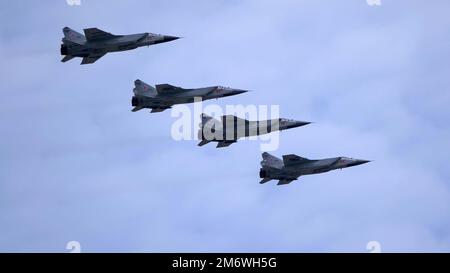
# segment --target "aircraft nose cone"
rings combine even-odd
[[[167,42],[179,39],[180,37],[165,35],[164,36],[164,42]]]
[[[311,123],[312,122],[301,121],[297,121],[295,122],[297,126],[297,127],[307,125]]]
[[[355,159],[353,163],[349,164],[352,166],[355,166],[365,164],[372,161],[369,160],[365,160]]]
[[[284,130],[285,129],[289,129],[298,127],[306,125],[311,123],[312,122],[300,121],[288,121],[280,124],[280,129]]]
[[[236,95],[248,92],[248,90],[234,89],[230,92],[232,95]]]

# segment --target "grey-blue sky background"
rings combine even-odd
[[[79,240],[83,251],[202,251],[321,251],[366,251],[366,242],[379,240],[383,251],[450,251],[450,172],[448,166],[450,143],[449,46],[450,21],[448,1],[383,1],[380,7],[369,7],[364,0],[338,1],[230,1],[83,1],[80,7],[69,7],[65,1],[19,1],[0,2],[0,251],[64,252],[67,241]],[[187,87],[197,87],[217,84],[254,90],[254,92],[219,100],[217,104],[280,104],[281,116],[317,122],[311,125],[281,133],[280,147],[275,155],[292,153],[311,158],[331,157],[340,155],[376,160],[370,164],[314,176],[303,177],[288,186],[278,187],[271,183],[260,185],[258,174],[261,150],[257,141],[243,141],[224,149],[217,149],[212,145],[198,148],[195,141],[172,141],[170,134],[171,119],[169,111],[151,115],[146,111],[130,113],[133,82],[137,77],[151,84],[166,83]],[[59,47],[64,25],[79,30],[94,26],[120,35],[147,31],[186,37],[181,40],[128,52],[109,54],[93,65],[81,66],[78,59],[64,64],[60,62]]]

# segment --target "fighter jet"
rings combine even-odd
[[[193,103],[195,98],[200,98],[203,100],[217,99],[219,98],[241,94],[247,92],[247,90],[236,89],[218,86],[207,87],[194,89],[186,89],[168,84],[161,84],[154,87],[150,86],[139,79],[135,81],[135,88],[133,89],[134,95],[131,102],[133,107],[132,111],[135,112],[145,108],[150,108],[152,113],[161,112],[176,104]]]
[[[236,142],[239,138],[254,136],[271,133],[271,132],[284,130],[302,126],[309,124],[310,122],[291,120],[283,118],[258,121],[251,121],[231,115],[222,116],[220,121],[205,114],[201,115],[202,122],[199,124],[200,128],[198,132],[198,137],[201,141],[197,146],[202,146],[207,144],[210,142],[218,142],[216,148],[226,147]]]
[[[279,180],[278,185],[285,185],[290,183],[295,180],[297,180],[300,176],[327,172],[333,170],[355,166],[371,162],[367,160],[356,159],[344,157],[339,157],[316,160],[307,159],[293,154],[284,155],[282,160],[266,152],[262,153],[263,160],[261,161],[260,178],[264,178],[259,184],[263,184],[271,180]]]
[[[66,62],[75,57],[83,57],[81,64],[92,64],[109,52],[114,52],[130,50],[145,46],[172,41],[178,39],[179,37],[164,35],[150,33],[146,33],[126,35],[115,35],[96,28],[92,28],[84,29],[85,36],[67,27],[63,28],[64,37],[62,40],[63,44],[61,44],[61,55],[66,56],[60,61]]]

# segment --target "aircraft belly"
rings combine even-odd
[[[290,168],[286,171],[289,173],[293,175],[303,175],[314,174],[315,172],[315,168],[310,166],[293,166],[291,167],[287,167]]]
[[[107,50],[110,52],[116,52],[129,50],[133,49],[135,49],[131,47],[126,45],[121,45],[123,46],[117,45],[112,45],[114,46],[109,46]]]
[[[315,174],[327,172],[331,170],[328,166],[322,166],[324,167],[320,167],[312,168],[309,172],[309,174]]]

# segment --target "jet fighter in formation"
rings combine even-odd
[[[261,161],[260,178],[263,178],[260,183],[262,184],[270,181],[271,180],[279,180],[278,185],[283,185],[288,184],[295,180],[297,180],[300,176],[327,172],[333,170],[351,167],[367,163],[371,161],[344,157],[339,157],[316,160],[307,159],[293,154],[283,155],[283,159],[278,158],[266,152],[262,153],[263,160]]]
[[[130,50],[140,47],[163,43],[179,39],[179,37],[149,33],[145,33],[126,35],[115,35],[96,28],[92,28],[84,29],[84,35],[81,34],[67,27],[63,28],[64,37],[61,46],[61,55],[65,56],[62,60],[62,62],[66,62],[75,57],[79,57],[83,58],[81,64],[92,64],[109,52],[114,52]]]
[[[244,137],[248,137],[271,133],[272,132],[285,130],[302,126],[309,124],[311,122],[292,120],[283,118],[258,121],[251,121],[231,115],[222,116],[219,121],[203,113],[201,116],[202,121],[199,126],[198,137],[201,141],[197,146],[202,146],[207,144],[210,142],[218,142],[217,148],[226,147],[234,143],[239,139]]]
[[[168,84],[160,84],[153,87],[140,80],[135,80],[135,88],[133,89],[134,95],[132,99],[133,112],[146,108],[152,109],[150,113],[160,112],[170,108],[176,104],[193,103],[197,97],[202,99],[200,100],[205,100],[216,99],[241,94],[247,92],[246,90],[217,86],[208,87],[193,89],[186,89]]]
[[[109,52],[114,52],[130,50],[140,47],[163,43],[179,39],[179,37],[149,33],[125,35],[115,35],[96,28],[84,29],[83,35],[65,26],[60,52],[64,57],[61,61],[66,62],[76,57],[82,57],[82,64],[92,64]],[[292,120],[283,118],[258,121],[251,121],[231,115],[222,116],[219,121],[202,113],[198,137],[201,141],[197,146],[202,146],[212,142],[217,142],[217,148],[227,147],[241,138],[255,136],[298,127],[306,125],[311,122]],[[216,86],[192,89],[187,89],[167,84],[160,84],[153,87],[140,80],[136,80],[132,100],[133,112],[146,108],[151,109],[151,113],[160,112],[170,108],[174,105],[195,102],[197,98],[204,100],[216,99],[245,93],[247,90],[228,88]],[[339,157],[316,160],[307,159],[293,154],[285,155],[280,159],[266,152],[262,156],[260,175],[262,184],[274,180],[278,180],[277,186],[288,184],[304,175],[316,174],[368,163],[368,160],[355,159],[344,157]]]

